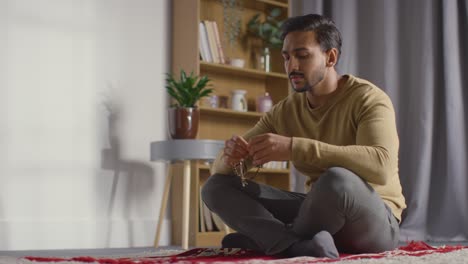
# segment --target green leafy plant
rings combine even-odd
[[[223,9],[224,38],[224,41],[226,41],[231,49],[235,46],[241,33],[242,17],[243,8],[242,1],[236,0],[221,0]]]
[[[282,48],[281,34],[280,27],[284,21],[280,21],[279,17],[281,14],[281,8],[273,8],[270,12],[266,17],[264,21],[260,21],[260,14],[256,14],[249,20],[247,25],[248,33],[257,37],[261,39],[266,47],[275,48]]]
[[[185,108],[195,107],[196,103],[202,98],[210,95],[214,90],[208,87],[210,81],[207,76],[202,76],[200,77],[193,74],[193,71],[188,77],[184,70],[180,70],[180,79],[177,81],[171,73],[166,73],[166,89],[168,93],[176,102],[175,107],[187,107]]]

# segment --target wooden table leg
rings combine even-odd
[[[162,224],[167,206],[168,197],[172,180],[171,164],[169,162],[167,169],[167,173],[162,200],[160,209],[158,222],[157,227],[156,234],[154,242],[154,248],[158,247],[161,231]]]
[[[183,195],[183,206],[182,204],[183,209],[182,216],[182,248],[184,249],[188,249],[189,229],[189,213],[190,191],[190,164],[191,164],[190,160],[186,160],[185,162],[184,160],[184,172]]]

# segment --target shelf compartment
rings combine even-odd
[[[201,71],[207,71],[207,72],[211,71],[226,74],[237,74],[235,75],[251,78],[261,79],[272,78],[288,79],[288,76],[286,74],[271,72],[267,72],[259,70],[245,68],[241,68],[223,64],[211,63],[200,61],[200,67]]]

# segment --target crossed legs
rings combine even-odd
[[[250,238],[260,250],[268,254],[284,253],[292,247],[303,241],[312,240],[320,231],[325,231],[332,235],[335,244],[340,252],[352,253],[379,252],[395,248],[398,242],[398,223],[377,193],[359,177],[350,171],[343,168],[335,167],[327,170],[317,181],[310,192],[305,194],[284,191],[270,186],[249,181],[248,186],[242,187],[239,176],[216,174],[210,177],[203,187],[202,198],[210,209],[221,217],[225,223],[240,233]]]

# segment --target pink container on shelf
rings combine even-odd
[[[260,96],[258,96],[256,102],[256,106],[257,112],[266,112],[270,111],[273,105],[272,99],[268,92],[267,91],[264,95]]]

